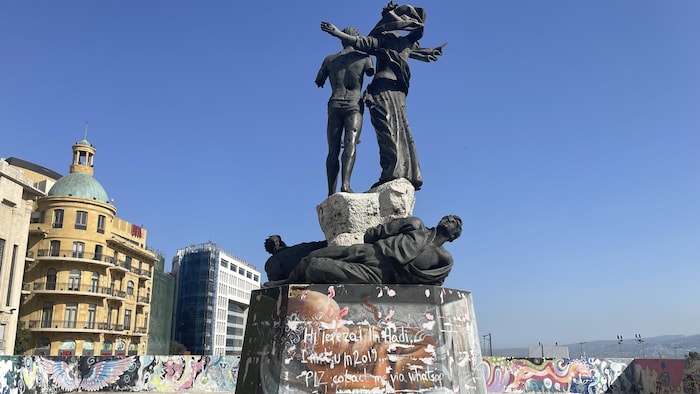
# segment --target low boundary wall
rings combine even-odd
[[[700,361],[680,359],[642,359],[620,358],[601,359],[595,358],[569,359],[538,359],[495,357],[484,357],[483,362],[486,378],[488,393],[610,393],[619,394],[642,393],[676,393],[693,394],[700,393]]]
[[[53,357],[31,356],[0,356],[0,394],[35,394],[95,391],[106,392],[235,392],[240,360],[240,356],[134,356],[121,358],[111,357]],[[613,358],[553,359],[484,357],[482,363],[489,393],[671,393],[700,394],[700,361],[679,359],[637,359]]]
[[[146,391],[161,392],[198,391],[235,393],[240,356],[144,356],[122,357],[86,357],[0,356],[0,394],[30,394],[63,393],[84,391],[97,392],[137,392]]]

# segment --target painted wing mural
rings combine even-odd
[[[96,363],[90,370],[88,374],[83,378],[80,384],[80,388],[87,391],[97,391],[119,380],[123,373],[131,368],[134,364],[134,357],[126,357],[128,358],[101,361]]]
[[[69,364],[64,361],[58,360],[42,359],[43,363],[46,370],[49,375],[50,379],[54,381],[57,386],[63,390],[69,392],[75,391],[80,386],[80,379],[78,373],[74,364]]]
[[[80,372],[76,369],[76,364],[70,364],[60,360],[43,359],[44,366],[51,380],[53,380],[58,387],[68,392],[76,391],[79,387],[81,391],[88,391],[93,392],[98,391],[119,380],[123,373],[134,365],[135,357],[126,357],[128,358],[106,360],[97,362],[91,367],[85,376],[80,376]]]

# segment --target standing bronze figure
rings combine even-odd
[[[353,192],[350,186],[350,180],[356,157],[356,149],[361,133],[364,108],[362,101],[362,91],[364,75],[372,76],[374,72],[371,57],[365,53],[357,50],[349,45],[344,45],[342,50],[325,58],[315,80],[317,87],[323,87],[326,79],[330,80],[332,94],[328,102],[328,117],[327,130],[328,152],[326,163],[329,196],[335,193],[337,184],[339,170],[341,170],[341,192]],[[352,36],[359,36],[358,31],[354,28],[350,27],[343,29],[343,33]],[[341,148],[342,140],[342,168],[338,161]]]
[[[383,9],[381,19],[367,36],[354,36],[341,31],[331,23],[321,22],[322,30],[340,39],[344,46],[349,45],[376,57],[377,71],[367,90],[365,99],[377,137],[380,153],[380,164],[382,171],[379,180],[372,186],[374,187],[398,178],[405,178],[411,182],[417,191],[421,188],[423,181],[413,138],[409,126],[405,109],[410,79],[409,58],[427,62],[436,60],[443,52],[444,44],[434,48],[421,48],[418,42],[424,31],[425,11],[421,8],[405,5],[398,6],[391,2]],[[400,36],[399,31],[408,32]]]

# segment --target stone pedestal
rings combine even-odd
[[[378,186],[364,193],[335,193],[317,206],[318,219],[322,230],[329,245],[342,245],[346,246],[363,242],[364,233],[367,229],[387,222],[393,219],[411,216],[415,203],[415,189],[409,181],[402,178]]]
[[[236,391],[240,394],[267,393],[471,393],[486,394],[486,387],[471,293],[437,286],[399,285],[291,285],[255,290],[252,294]]]

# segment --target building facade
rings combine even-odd
[[[251,291],[260,288],[261,273],[251,264],[226,251],[214,243],[192,245],[179,250],[173,260],[173,272],[176,276],[175,297],[175,304],[173,316],[173,339],[184,345],[191,354],[218,355],[237,355],[241,353]]]
[[[162,253],[159,253],[159,257],[154,270],[151,303],[151,314],[149,328],[147,355],[169,355],[173,314],[175,279],[170,273],[165,273],[165,259]]]
[[[145,354],[147,350],[152,281],[157,255],[146,248],[146,229],[116,217],[116,208],[110,201],[105,190],[93,176],[96,148],[84,138],[72,146],[72,160],[69,174],[59,178],[50,188],[46,196],[36,200],[29,227],[28,246],[23,288],[23,301],[19,310],[21,319],[30,330],[30,350],[26,353],[41,355],[96,355],[111,356]]]
[[[22,283],[27,247],[27,237],[34,200],[46,194],[34,186],[32,181],[25,177],[22,170],[11,167],[7,161],[0,159],[0,284],[0,342],[0,355],[10,355],[14,353],[15,340],[18,321],[18,311],[21,299]]]

